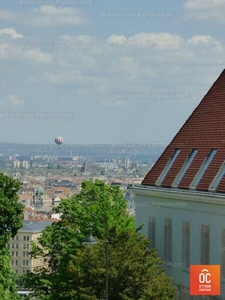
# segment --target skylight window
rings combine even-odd
[[[185,162],[182,167],[179,173],[174,181],[172,185],[173,187],[177,187],[179,184],[184,175],[189,167],[198,151],[197,149],[193,149]]]
[[[217,149],[211,149],[203,163],[198,172],[196,176],[190,186],[190,189],[195,189],[198,184],[200,181],[203,175],[210,164],[215,155],[217,151]]]
[[[179,154],[181,150],[179,149],[175,149],[174,153],[173,154],[166,165],[163,171],[156,182],[156,185],[161,185],[161,184],[163,181],[168,172],[173,164],[175,160]]]
[[[215,191],[217,188],[219,184],[225,173],[225,163],[224,161],[221,167],[218,172],[209,188],[210,191]]]

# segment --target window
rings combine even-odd
[[[16,248],[18,249],[18,244],[16,244]]]
[[[29,252],[27,251],[23,251],[23,257],[29,257]]]
[[[178,175],[174,181],[172,185],[173,187],[177,187],[182,179],[184,175],[189,167],[198,151],[197,149],[193,149],[185,162],[180,171]]]
[[[185,266],[187,269],[190,265],[190,223],[188,222],[182,222],[182,263],[186,265]]]
[[[24,236],[24,241],[29,241],[29,236]]]
[[[14,260],[12,260],[11,263],[12,267],[14,264]]]
[[[16,266],[18,266],[18,260],[15,261]]]
[[[164,255],[165,261],[167,261],[171,262],[172,260],[172,224],[171,219],[165,219],[164,230]]]
[[[156,182],[156,185],[161,185],[162,182],[170,169],[174,162],[176,158],[179,154],[180,153],[180,149],[175,149],[174,153],[173,154],[166,165],[163,171]]]
[[[18,256],[18,251],[16,251],[16,256]]]
[[[23,260],[23,266],[29,266],[29,260]]]
[[[155,248],[155,237],[156,229],[155,220],[155,216],[149,216],[148,229],[148,239],[151,241],[150,248]]]
[[[29,244],[23,244],[23,249],[29,249]]]
[[[11,254],[11,256],[14,256],[14,251],[12,251]]]
[[[202,225],[201,228],[201,264],[205,265],[210,264],[210,239],[209,230],[209,226],[205,225]]]
[[[217,151],[216,149],[211,149],[203,163],[194,179],[190,186],[191,189],[195,189],[198,184],[200,181],[204,173],[208,167],[211,162]]]
[[[210,186],[209,190],[211,191],[215,191],[217,188],[219,184],[225,173],[225,162],[224,162],[219,170],[212,183]]]
[[[12,244],[12,248],[14,248],[14,244]]]

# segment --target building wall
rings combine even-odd
[[[37,239],[40,235],[42,233],[37,232],[19,231],[17,235],[12,239],[8,245],[9,249],[10,249],[11,259],[11,265],[14,272],[20,275],[21,275],[28,271],[33,271],[35,267],[43,265],[43,260],[41,259],[37,259],[31,258],[29,253],[31,250],[31,242],[33,241],[37,241]]]
[[[221,257],[222,253],[225,249],[221,249],[221,242],[222,228],[225,228],[225,201],[224,197],[210,196],[203,193],[174,192],[164,189],[150,188],[132,188],[136,196],[136,222],[137,226],[144,224],[143,232],[148,238],[148,224],[149,216],[155,216],[156,230],[156,245],[160,257],[164,260],[164,223],[166,218],[172,219],[172,259],[171,263],[165,265],[167,275],[173,278],[175,284],[179,286],[179,299],[193,299],[186,292],[189,287],[189,268],[186,268],[182,260],[182,221],[190,222],[190,264],[201,264],[200,259],[201,229],[201,225],[208,225],[210,234],[210,264],[221,265]],[[223,298],[218,299],[225,299],[225,277],[221,282],[221,294]],[[187,295],[182,298],[181,293]]]

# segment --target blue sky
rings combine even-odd
[[[225,0],[191,0],[183,1],[177,0],[154,2],[147,0],[138,1],[128,0],[121,1],[97,0],[8,0],[0,4],[0,80],[1,84],[0,95],[0,114],[1,142],[41,143],[52,144],[56,135],[62,135],[66,144],[170,142],[180,128],[225,67],[225,48],[224,25]]]

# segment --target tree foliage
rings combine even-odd
[[[118,234],[116,234],[110,239],[109,250],[109,300],[145,300],[150,299],[154,300],[159,299],[173,299],[174,291],[170,280],[166,276],[162,267],[162,262],[157,256],[156,249],[148,249],[149,241],[142,235],[138,234],[134,231],[128,230],[124,230]],[[82,300],[95,299],[105,299],[105,243],[102,242],[93,247],[86,246],[78,251],[76,255],[72,256],[67,270],[68,290],[64,295],[64,299],[78,299]]]
[[[10,238],[15,236],[22,225],[22,220],[21,216],[23,211],[23,205],[19,203],[17,191],[18,192],[21,186],[20,182],[3,174],[0,174],[0,300],[10,300],[19,299],[17,294],[16,289],[13,273],[10,264],[10,256],[9,252],[7,248],[7,244],[10,240]]]
[[[174,290],[171,282],[165,274],[155,250],[148,249],[148,240],[135,229],[135,220],[127,214],[127,203],[118,187],[112,187],[101,181],[96,181],[84,181],[80,193],[68,199],[63,200],[56,211],[62,213],[61,221],[44,230],[38,244],[33,247],[32,253],[33,257],[41,256],[45,258],[45,266],[38,268],[27,276],[27,286],[33,289],[40,299],[51,300],[86,300],[105,299],[105,244],[108,237],[109,243],[109,299],[124,300],[165,299],[173,299]],[[93,234],[98,240],[98,244],[92,247],[81,244],[89,234],[89,226],[93,226]]]

